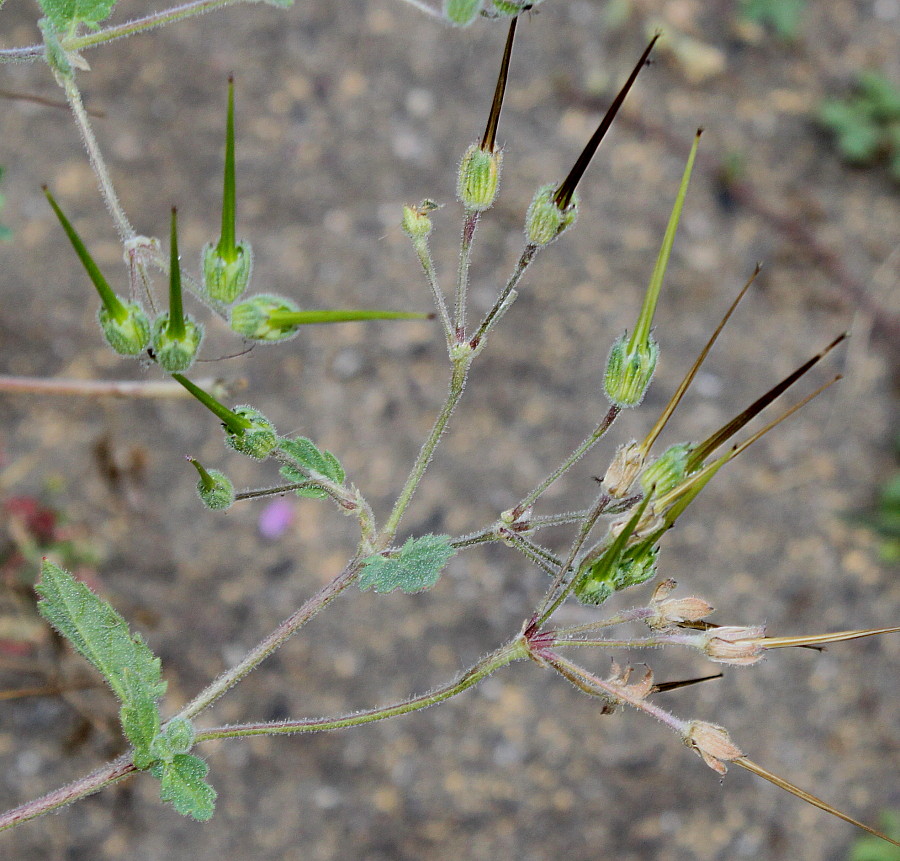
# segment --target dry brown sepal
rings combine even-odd
[[[724,727],[703,721],[691,721],[683,737],[685,744],[695,750],[708,766],[721,775],[727,773],[727,767],[725,763],[734,761],[743,756],[743,752],[730,738],[728,732]]]
[[[645,620],[650,629],[659,630],[668,628],[683,622],[696,622],[705,618],[714,612],[714,608],[705,600],[697,596],[689,596],[681,598],[669,598],[668,596],[676,587],[676,582],[672,579],[667,579],[657,586],[651,599],[650,606],[655,611],[654,615]]]
[[[753,665],[762,659],[765,649],[765,626],[722,626],[710,629],[698,637],[703,651],[712,661],[739,666]]]

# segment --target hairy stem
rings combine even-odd
[[[471,353],[453,360],[453,371],[448,396],[422,448],[381,534],[382,546],[386,547],[394,537],[400,522],[431,459],[442,435],[463,393],[472,359]]]
[[[230,688],[256,668],[304,625],[308,621],[325,607],[356,579],[360,566],[360,559],[353,559],[333,580],[321,589],[256,646],[235,666],[222,674],[195,697],[178,713],[178,717],[191,718],[203,711],[224,694]]]
[[[501,667],[528,656],[528,650],[521,640],[517,639],[485,657],[460,676],[455,682],[422,695],[410,698],[386,707],[371,709],[336,718],[310,719],[273,723],[269,722],[220,727],[198,732],[196,742],[227,738],[261,735],[291,734],[339,729],[373,722],[413,712],[446,700],[467,690]]]
[[[108,209],[113,218],[120,241],[124,243],[134,239],[136,235],[116,195],[109,173],[93,132],[87,112],[84,107],[79,89],[75,83],[73,75],[61,76],[64,91],[86,148],[91,166],[98,181],[101,193]]]
[[[92,794],[136,771],[129,755],[125,755],[70,784],[53,791],[43,796],[0,814],[0,831],[8,829],[64,806],[76,800]]]

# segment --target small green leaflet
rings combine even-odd
[[[203,760],[190,754],[175,754],[170,762],[156,762],[149,771],[161,782],[160,793],[162,800],[171,803],[178,812],[200,821],[206,821],[213,815],[217,793],[215,789],[204,780],[208,770],[208,764]]]
[[[298,437],[294,439],[279,439],[279,450],[296,461],[300,469],[287,465],[281,467],[280,474],[290,482],[310,482],[308,472],[318,473],[337,485],[343,484],[345,479],[345,471],[335,456],[328,451],[319,450],[312,441],[304,437]],[[320,487],[311,486],[295,490],[298,496],[311,498],[324,498],[328,494]]]
[[[369,557],[364,561],[359,580],[359,588],[364,591],[371,589],[379,593],[387,593],[399,588],[404,592],[411,593],[430,589],[437,581],[441,572],[456,551],[451,545],[449,536],[429,534],[418,538],[410,538],[395,555],[387,558],[378,554]]]
[[[92,29],[96,29],[100,23],[110,15],[116,0],[38,0],[40,6],[58,34],[66,32],[80,24],[84,24]]]
[[[139,634],[132,635],[125,621],[114,608],[65,571],[51,562],[44,560],[36,590],[40,596],[38,608],[42,616],[84,657],[101,673],[122,703],[121,716],[124,733],[138,753],[146,753],[160,728],[158,701],[165,691],[167,685],[161,678],[160,660],[154,656]]]

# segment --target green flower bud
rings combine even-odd
[[[264,459],[277,447],[278,439],[274,426],[256,409],[246,405],[234,407],[233,413],[239,418],[249,422],[250,426],[239,433],[230,432],[226,427],[226,444],[235,450],[256,459]]]
[[[193,364],[203,338],[203,327],[188,316],[184,316],[181,336],[177,337],[171,332],[169,313],[164,312],[154,321],[151,338],[154,357],[162,369],[169,373],[185,371]]]
[[[687,443],[682,443],[671,446],[658,458],[646,467],[640,477],[641,486],[646,494],[653,492],[656,496],[660,496],[672,490],[682,482],[686,476],[688,459],[693,447]]]
[[[260,294],[253,297],[231,308],[230,323],[232,330],[246,338],[270,343],[285,340],[295,335],[299,329],[298,324],[273,324],[269,318],[273,311],[299,311],[298,305],[279,296]]]
[[[118,307],[112,311],[107,305],[101,305],[98,314],[98,321],[106,341],[117,354],[132,356],[140,354],[150,341],[150,323],[141,306],[136,303],[119,303]]]
[[[568,207],[561,209],[554,199],[557,191],[556,185],[549,184],[541,187],[535,195],[526,213],[525,233],[528,242],[539,247],[546,245],[553,241],[574,222],[577,216],[578,199],[576,194]]]
[[[472,144],[467,150],[461,162],[458,175],[457,193],[460,200],[467,209],[482,212],[491,207],[497,194],[502,162],[502,152],[498,147],[490,151],[482,149],[478,144]]]
[[[481,11],[484,0],[445,0],[444,5],[444,14],[447,20],[458,26],[467,26],[476,18]]]
[[[196,733],[192,723],[188,718],[176,717],[170,720],[164,729],[163,734],[167,739],[172,750],[175,754],[186,753],[190,750],[193,745]]]
[[[229,259],[221,253],[219,244],[208,243],[203,247],[201,266],[205,293],[213,301],[225,304],[230,304],[236,301],[247,289],[251,275],[253,258],[251,246],[247,241],[241,241],[235,245],[233,259]]]
[[[646,340],[632,347],[627,333],[616,341],[610,353],[604,378],[604,387],[608,398],[613,405],[620,407],[633,407],[641,402],[648,388],[655,370],[659,352],[658,346],[651,334]]]
[[[425,200],[422,204],[412,207],[404,205],[401,225],[404,232],[413,240],[423,240],[428,237],[432,230],[433,225],[428,213],[437,207],[434,202]]]
[[[235,492],[231,480],[223,473],[217,470],[206,470],[199,462],[192,458],[187,458],[197,470],[199,477],[197,492],[205,506],[213,510],[224,510],[230,507],[235,499]]]

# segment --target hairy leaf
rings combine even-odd
[[[176,754],[170,762],[158,762],[151,767],[151,774],[161,781],[160,793],[162,800],[171,803],[178,812],[200,821],[206,821],[213,815],[217,793],[215,789],[204,780],[208,770],[208,764],[203,760],[190,754]]]
[[[456,551],[451,545],[449,536],[429,534],[418,538],[410,538],[395,556],[387,557],[375,554],[366,559],[359,578],[359,585],[362,590],[374,589],[378,593],[390,592],[398,588],[407,593],[417,592],[431,588],[437,581],[441,572]]]
[[[331,452],[319,450],[312,441],[304,437],[298,437],[294,439],[279,439],[279,447],[282,452],[292,458],[302,469],[295,468],[289,465],[282,466],[279,473],[290,482],[302,482],[310,480],[306,471],[310,471],[318,473],[336,484],[344,484],[345,472],[338,460]],[[307,487],[296,490],[297,495],[310,498],[323,498],[328,495],[319,487]]]
[[[61,33],[80,24],[96,29],[100,22],[109,16],[117,0],[38,0],[40,7],[50,21],[56,31]]]
[[[166,684],[161,678],[160,660],[154,656],[139,634],[132,635],[125,621],[113,607],[65,571],[51,562],[44,560],[36,590],[40,596],[38,608],[42,616],[84,657],[101,673],[122,703],[121,718],[124,733],[138,752],[146,752],[161,726],[157,702],[165,691]]]

